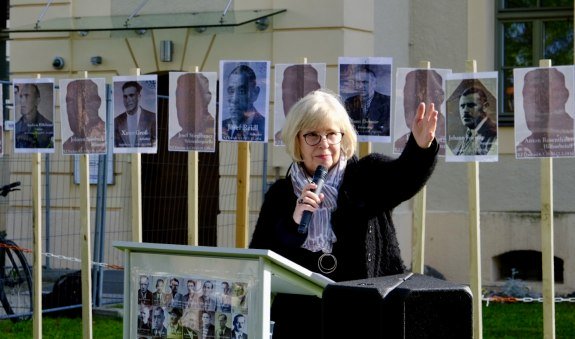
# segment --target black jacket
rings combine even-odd
[[[324,275],[336,281],[355,280],[401,273],[406,269],[401,258],[395,230],[391,217],[393,208],[414,195],[422,188],[431,174],[435,165],[438,146],[435,140],[429,149],[420,149],[412,135],[403,153],[396,159],[381,154],[373,153],[361,159],[354,157],[349,159],[338,195],[338,206],[332,214],[331,223],[337,239],[333,247],[333,255],[337,258],[338,264],[334,273]],[[297,198],[293,190],[290,176],[275,182],[266,194],[249,248],[269,249],[303,266],[312,271],[320,273],[317,261],[321,253],[313,253],[301,247],[307,236],[297,233],[297,226],[292,217]]]

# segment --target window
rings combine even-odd
[[[538,67],[540,59],[551,59],[554,66],[573,64],[574,29],[573,22],[573,0],[497,0],[496,57],[496,66],[499,71],[499,122],[501,126],[513,126],[514,103],[513,69],[520,67]]]

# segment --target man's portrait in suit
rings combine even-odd
[[[51,153],[54,151],[54,125],[53,121],[54,103],[53,93],[54,89],[53,79],[23,79],[14,82],[14,91],[16,99],[17,107],[15,130],[14,136],[16,153],[32,152]]]
[[[168,147],[170,151],[194,151],[215,152],[215,86],[217,79],[216,73],[186,73],[170,72],[170,137]]]
[[[150,153],[155,152],[157,145],[157,124],[155,98],[156,98],[156,90],[155,81],[149,80],[143,80],[144,77],[138,77],[138,80],[134,79],[123,81],[118,81],[114,80],[115,102],[115,112],[122,112],[115,115],[114,122],[114,151],[117,153],[127,153],[133,151],[141,151]],[[155,103],[154,106],[144,108],[143,104],[144,98],[144,83],[147,88],[146,95],[150,97],[153,96],[153,100],[147,100]],[[121,105],[116,101],[121,101]]]
[[[218,319],[217,334],[218,337],[224,339],[231,339],[232,333],[232,328],[228,326],[228,316],[224,313],[219,313],[217,316]]]
[[[358,141],[369,141],[373,140],[382,141],[390,141],[390,110],[391,64],[380,63],[376,63],[376,60],[366,60],[366,63],[344,64],[340,64],[340,93],[347,111],[359,136]]]
[[[462,124],[466,126],[465,138],[459,142],[453,151],[455,155],[488,155],[497,140],[497,123],[488,115],[489,104],[486,92],[480,87],[474,87],[472,86],[465,89],[461,94],[459,98],[459,111]]]
[[[152,305],[152,293],[149,289],[150,280],[148,276],[142,274],[139,278],[139,284],[140,288],[138,290],[138,304],[148,305],[148,306]]]
[[[62,136],[63,144],[62,143],[63,154],[100,154],[106,152],[106,131],[105,112],[102,97],[99,92],[105,93],[105,79],[92,79],[60,80],[60,91],[61,103],[66,103],[61,105]]]
[[[267,134],[268,86],[269,62],[230,62],[222,61],[220,102],[221,112],[221,119],[220,140],[227,141],[249,141],[266,142]]]
[[[453,162],[466,162],[471,161],[492,162],[498,160],[498,147],[497,108],[497,72],[477,72],[475,73],[453,73],[447,76],[446,83],[446,161]]]
[[[573,89],[574,78],[571,66],[561,66],[557,67],[518,69],[514,71],[514,82],[521,91],[516,91],[515,99],[516,143],[516,158],[555,157],[571,157],[575,155],[574,137],[573,100],[570,95],[569,88]]]
[[[246,317],[242,314],[236,314],[233,319],[233,323],[232,338],[244,339],[248,339],[247,328],[247,321]]]

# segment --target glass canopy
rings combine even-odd
[[[17,27],[3,29],[3,33],[62,32],[135,30],[146,29],[192,28],[233,27],[261,20],[265,20],[267,18],[286,11],[285,9],[260,9],[258,10],[244,10],[230,11],[224,14],[221,12],[202,12],[180,13],[158,14],[144,14],[131,17],[125,16],[105,16],[62,18],[57,18]]]

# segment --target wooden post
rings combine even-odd
[[[544,338],[555,338],[555,309],[554,272],[554,243],[553,239],[554,231],[553,192],[553,157],[541,158],[541,227],[542,271],[543,319]],[[539,62],[539,67],[551,67],[551,60],[545,59]]]
[[[358,149],[359,153],[359,157],[361,158],[371,153],[372,151],[372,146],[371,142],[359,142],[359,147]]]
[[[42,232],[41,183],[41,153],[34,153],[32,156],[32,183],[33,227],[33,314],[33,338],[42,338]]]
[[[33,227],[33,334],[34,338],[42,338],[42,225],[42,215],[41,160],[41,153],[34,153],[32,156],[32,176],[31,180],[32,186],[32,205]],[[42,78],[39,73],[36,78]]]
[[[425,240],[425,231],[426,199],[426,185],[415,195],[412,215],[413,217],[412,240],[412,272],[420,274],[424,274]],[[428,69],[431,67],[429,61],[421,61],[419,67]]]
[[[468,185],[469,223],[470,279],[470,285],[473,297],[473,337],[476,339],[482,339],[482,305],[481,282],[481,249],[480,226],[480,221],[479,170],[479,166],[477,161],[468,162]],[[474,73],[477,72],[476,60],[468,60],[466,63],[466,71]]]
[[[238,158],[237,181],[237,198],[236,205],[237,203],[236,220],[236,248],[247,248],[248,243],[249,221],[249,198],[250,176],[250,161],[249,142],[238,142]]]
[[[199,199],[198,195],[199,153],[196,151],[190,151],[188,154],[188,162],[187,166],[188,170],[188,189],[187,187],[188,205],[188,245],[196,246],[199,244],[198,240],[199,234],[198,230],[199,210],[198,211]],[[195,65],[195,73],[199,73],[199,67]]]
[[[188,154],[188,187],[187,191],[188,199],[188,245],[197,246],[199,234],[198,229],[199,225],[198,224],[199,217],[198,204],[199,197],[198,196],[198,177],[199,171],[198,167],[199,163],[199,155],[197,151],[190,151]]]
[[[92,294],[91,265],[92,261],[91,248],[91,229],[90,206],[90,193],[89,170],[89,154],[82,154],[79,159],[80,165],[80,213],[81,235],[81,260],[82,294],[82,316],[83,338],[92,338]],[[84,71],[84,78],[88,78],[88,73]]]
[[[92,261],[91,252],[90,211],[90,194],[89,171],[89,154],[82,154],[80,157],[80,214],[82,231],[81,233],[82,251],[81,255],[82,263],[81,273],[82,279],[82,314],[83,338],[92,338],[92,293],[91,270],[91,265]]]
[[[132,240],[135,242],[142,242],[142,198],[141,175],[141,153],[131,153],[131,193],[132,197],[131,201],[132,213]],[[140,69],[137,68],[131,72],[138,77],[140,74]]]
[[[372,150],[370,142],[360,142],[359,145],[359,154],[360,158],[365,156],[371,153]]]

